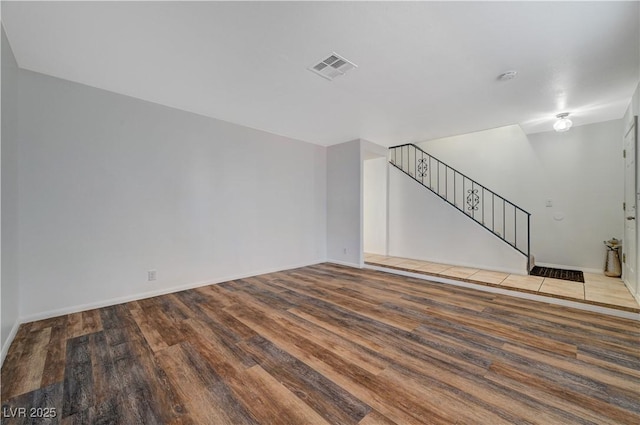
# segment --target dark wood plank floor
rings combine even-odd
[[[19,329],[2,369],[2,424],[50,423],[67,424],[366,424],[640,424],[640,323],[577,310],[377,272],[324,264],[250,278],[26,324]],[[48,413],[56,418],[37,418]]]

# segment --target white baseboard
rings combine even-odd
[[[520,298],[573,308],[617,317],[640,321],[640,313],[634,313],[600,306],[544,296],[499,288],[491,286],[479,285],[466,282],[433,276],[393,269],[369,265],[365,265],[366,268],[428,281],[454,285],[477,290]]]
[[[20,318],[20,323],[26,323],[79,312],[116,305],[124,303],[153,297],[181,291],[224,282],[292,269],[308,266],[325,262],[327,259],[320,259],[309,262],[255,271],[236,275],[232,275],[205,281],[195,282],[163,289],[134,294],[122,297],[118,297],[96,302],[79,305],[65,307],[26,316]]]
[[[0,368],[3,364],[9,349],[15,337],[20,326],[23,322],[21,320],[17,319],[13,326],[7,339],[2,346],[0,353]]]
[[[339,260],[327,259],[326,262],[335,264],[340,265],[357,268],[361,268],[363,267],[359,264],[350,262],[341,261]]]
[[[603,274],[603,269],[599,269],[589,268],[574,266],[564,265],[549,263],[536,262],[536,266],[553,268],[567,270],[576,270],[588,273]]]
[[[623,279],[622,280],[622,281],[625,286],[631,294],[634,299],[640,304],[640,292],[636,293],[634,293],[634,289],[636,288],[632,288],[630,283],[629,283]]]

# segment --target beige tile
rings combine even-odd
[[[584,287],[585,293],[585,299],[591,301],[603,302],[608,304],[619,305],[627,307],[640,307],[625,285],[611,284],[607,285],[590,283],[585,283]]]
[[[451,267],[453,266],[444,264],[436,263],[427,263],[417,268],[417,270],[422,271],[429,273],[440,273],[448,269],[453,268]]]
[[[629,300],[633,301],[634,299],[630,292],[625,286],[620,286],[616,285],[604,286],[596,285],[589,283],[585,283],[585,296],[587,296],[587,299],[596,300],[592,298],[599,297],[611,297]]]
[[[544,279],[545,278],[534,276],[516,275],[512,274],[502,281],[501,286],[528,290],[533,291],[538,291]]]
[[[397,265],[397,264],[408,260],[404,259],[406,258],[394,257],[387,257],[378,261],[381,264],[393,266]]]
[[[556,279],[522,275],[510,275],[506,273],[493,271],[476,269],[404,258],[387,256],[369,253],[364,253],[365,260],[373,263],[446,276],[467,279],[485,283],[498,284],[506,289],[512,288],[532,291],[583,300],[633,308],[640,308],[638,304],[626,288],[621,279],[608,277],[603,274],[591,273],[584,273],[586,284]]]
[[[368,261],[371,260],[371,261],[382,260],[386,259],[387,257],[383,255],[377,254],[368,253],[364,253],[364,259]]]
[[[584,273],[585,283],[589,282],[598,283],[616,284],[623,285],[623,281],[619,278],[605,276],[604,274]]]
[[[510,275],[507,273],[499,272],[484,270],[479,270],[479,271],[470,276],[468,279],[486,283],[499,284]]]
[[[479,271],[479,269],[470,268],[464,267],[452,267],[441,272],[440,273],[441,275],[446,276],[460,278],[467,278]]]
[[[640,308],[640,305],[636,302],[634,298],[630,296],[628,297],[620,297],[609,295],[586,292],[586,300],[591,301],[609,304],[620,306],[636,308]]]
[[[398,264],[398,267],[402,267],[409,270],[413,270],[415,271],[422,270],[423,267],[426,267],[432,264],[434,264],[427,261],[417,261],[413,260],[411,261],[410,261]]]
[[[584,300],[584,285],[580,282],[576,282],[550,278],[545,278],[539,290],[540,293],[544,293]]]
[[[428,262],[417,260],[406,260],[395,265],[398,267],[401,267],[407,269],[415,269],[428,263]]]
[[[587,286],[595,290],[604,291],[624,292],[628,292],[626,286],[621,282],[611,281],[613,282],[595,281],[585,281],[585,287]]]

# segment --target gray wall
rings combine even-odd
[[[389,167],[389,255],[414,259],[420,259],[453,265],[522,274],[526,274],[526,257],[516,251],[475,222],[470,219],[395,167]]]
[[[362,260],[361,193],[361,140],[356,140],[327,147],[327,259],[334,262],[360,266]]]
[[[2,28],[1,41],[2,45],[1,98],[2,125],[1,158],[1,302],[1,338],[3,359],[8,347],[5,344],[19,317],[18,235],[18,114],[18,70],[16,62],[5,34]]]
[[[536,177],[541,181],[547,181],[546,192],[540,193],[532,210],[535,216],[532,243],[539,251],[539,262],[552,263],[602,270],[605,251],[602,241],[615,237],[621,240],[624,230],[622,206],[624,198],[624,164],[622,154],[622,119],[575,127],[565,133],[548,132],[529,135],[529,140],[536,156],[531,159],[536,161],[540,169]],[[553,207],[545,207],[545,198],[553,199]]]
[[[22,316],[32,319],[201,284],[324,261],[326,252],[326,148],[302,142],[27,71],[20,70],[21,175],[20,188],[20,271]],[[147,270],[157,270],[157,282],[147,282]]]
[[[378,157],[376,158],[370,158],[363,161],[363,246],[364,252],[376,254],[387,255],[388,251],[387,240],[388,233],[387,198],[388,162],[386,157]]]

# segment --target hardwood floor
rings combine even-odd
[[[19,329],[2,369],[2,423],[117,424],[363,424],[635,424],[640,423],[640,323],[583,311],[378,272],[321,264],[25,324]],[[47,412],[56,418],[41,418]]]

